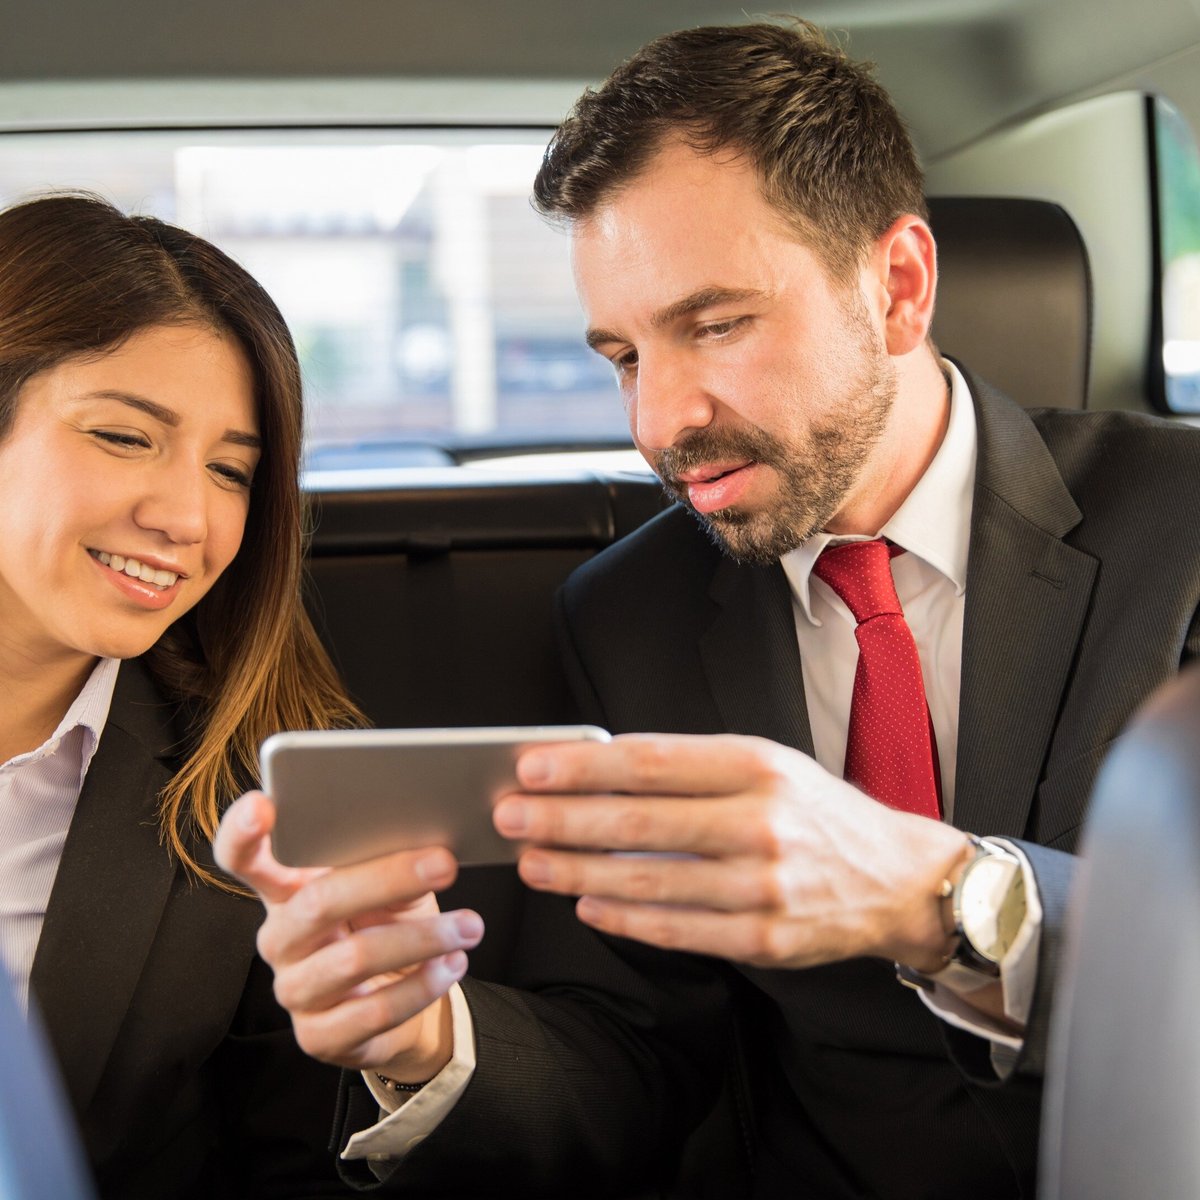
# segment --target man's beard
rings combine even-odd
[[[668,494],[688,507],[716,543],[738,561],[768,566],[824,528],[840,510],[859,479],[865,463],[886,427],[896,392],[895,375],[883,347],[868,346],[863,369],[831,416],[810,428],[804,441],[785,442],[758,428],[702,429],[654,456],[651,463]],[[679,480],[678,475],[711,462],[749,461],[771,468],[779,478],[779,492],[769,508],[753,511],[731,507],[704,514],[697,512],[688,499],[687,485]]]

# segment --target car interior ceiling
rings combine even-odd
[[[652,476],[567,470],[540,478],[501,472],[468,481],[452,468],[394,487],[316,490],[306,598],[317,628],[367,718],[380,727],[562,723],[574,718],[568,690],[557,662],[552,615],[554,593],[574,568],[663,510],[668,502]],[[369,46],[342,36],[343,13],[328,5],[328,27],[318,36],[293,0],[214,0],[168,23],[148,0],[127,0],[119,14],[75,0],[31,7],[0,42],[0,98],[31,95],[48,80],[73,81],[97,113],[118,112],[131,75],[146,89],[222,87],[257,82],[278,87],[286,123],[303,123],[314,44],[322,45],[320,73],[326,80],[502,76],[571,94],[665,28],[746,19],[737,4],[683,0],[612,0],[604,6],[580,6],[567,37],[553,0],[521,2],[487,45],[467,46],[440,6],[392,6]],[[1121,80],[1130,88],[1149,86],[1146,64],[1160,62],[1200,112],[1200,45],[1194,37],[1195,0],[1164,0],[1153,21],[1137,22],[1117,0],[1063,0],[1036,6],[1024,0],[955,0],[889,7],[874,0],[827,0],[794,9],[846,33],[851,54],[880,61],[880,79],[895,96],[931,164],[1067,97],[1086,98]],[[1026,405],[1083,408],[1088,394],[1096,304],[1087,250],[1071,215],[1057,203],[1006,196],[933,196],[930,219],[939,247],[939,304],[933,333],[940,349]],[[466,868],[444,902],[485,912],[489,935],[471,957],[471,971],[503,982],[517,928],[522,888],[510,868]],[[483,19],[492,0],[464,0],[457,20]],[[950,75],[928,71],[930,61],[954,64]],[[703,1130],[691,1150],[703,1171]],[[239,40],[224,35],[234,20],[246,32]],[[97,66],[97,38],[113,51]],[[1070,36],[1080,24],[1090,29],[1087,40]]]

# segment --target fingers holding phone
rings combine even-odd
[[[432,847],[401,851],[340,868],[289,868],[276,862],[268,845],[275,814],[269,798],[254,793],[239,800],[226,814],[214,845],[219,863],[260,894],[267,912],[258,940],[260,954],[276,973],[275,995],[290,1014],[299,1045],[315,1058],[353,1068],[372,1067],[399,1079],[418,1081],[435,1075],[450,1058],[451,1042],[446,992],[466,971],[466,954],[483,936],[483,920],[468,910],[440,914],[434,894],[454,881],[458,864],[446,848]]]
[[[421,1082],[434,1076],[452,1058],[453,1036],[447,993],[466,970],[467,954],[483,937],[483,921],[474,911],[439,912],[435,894],[453,883],[460,863],[514,862],[519,848],[494,830],[490,812],[500,796],[517,789],[515,759],[528,746],[545,742],[609,739],[607,732],[588,725],[469,729],[291,731],[268,737],[260,751],[261,776],[268,793],[244,796],[228,811],[216,838],[217,861],[258,893],[268,910],[258,940],[260,954],[276,973],[275,995],[291,1015],[298,1043],[315,1058],[353,1068],[370,1068],[402,1082]]]
[[[447,991],[467,971],[466,951],[478,944],[484,932],[481,917],[468,910],[440,913],[433,891],[453,883],[457,867],[448,850],[435,849],[398,852],[320,874],[269,915],[259,934],[260,952],[276,971],[276,996],[291,1014],[299,1045],[312,1056],[352,1068],[372,1068],[413,1083],[432,1077],[451,1058],[450,1026],[442,1009]]]

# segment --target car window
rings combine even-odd
[[[1154,102],[1155,150],[1157,165],[1162,321],[1162,373],[1165,404],[1172,412],[1200,414],[1200,156],[1193,133],[1178,110],[1160,98]]]
[[[434,466],[542,447],[627,447],[630,443],[609,367],[583,345],[581,315],[571,282],[566,236],[534,213],[527,196],[551,129],[328,130],[63,132],[5,135],[0,165],[0,204],[50,189],[87,187],[125,208],[162,217],[210,238],[248,268],[277,300],[297,340],[308,401],[307,467],[314,471]]]

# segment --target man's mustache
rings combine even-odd
[[[785,458],[784,449],[777,439],[759,429],[738,429],[734,430],[697,430],[679,442],[651,456],[650,463],[664,485],[679,493],[686,493],[686,485],[679,480],[679,475],[718,461],[745,460],[773,466],[781,465]]]

